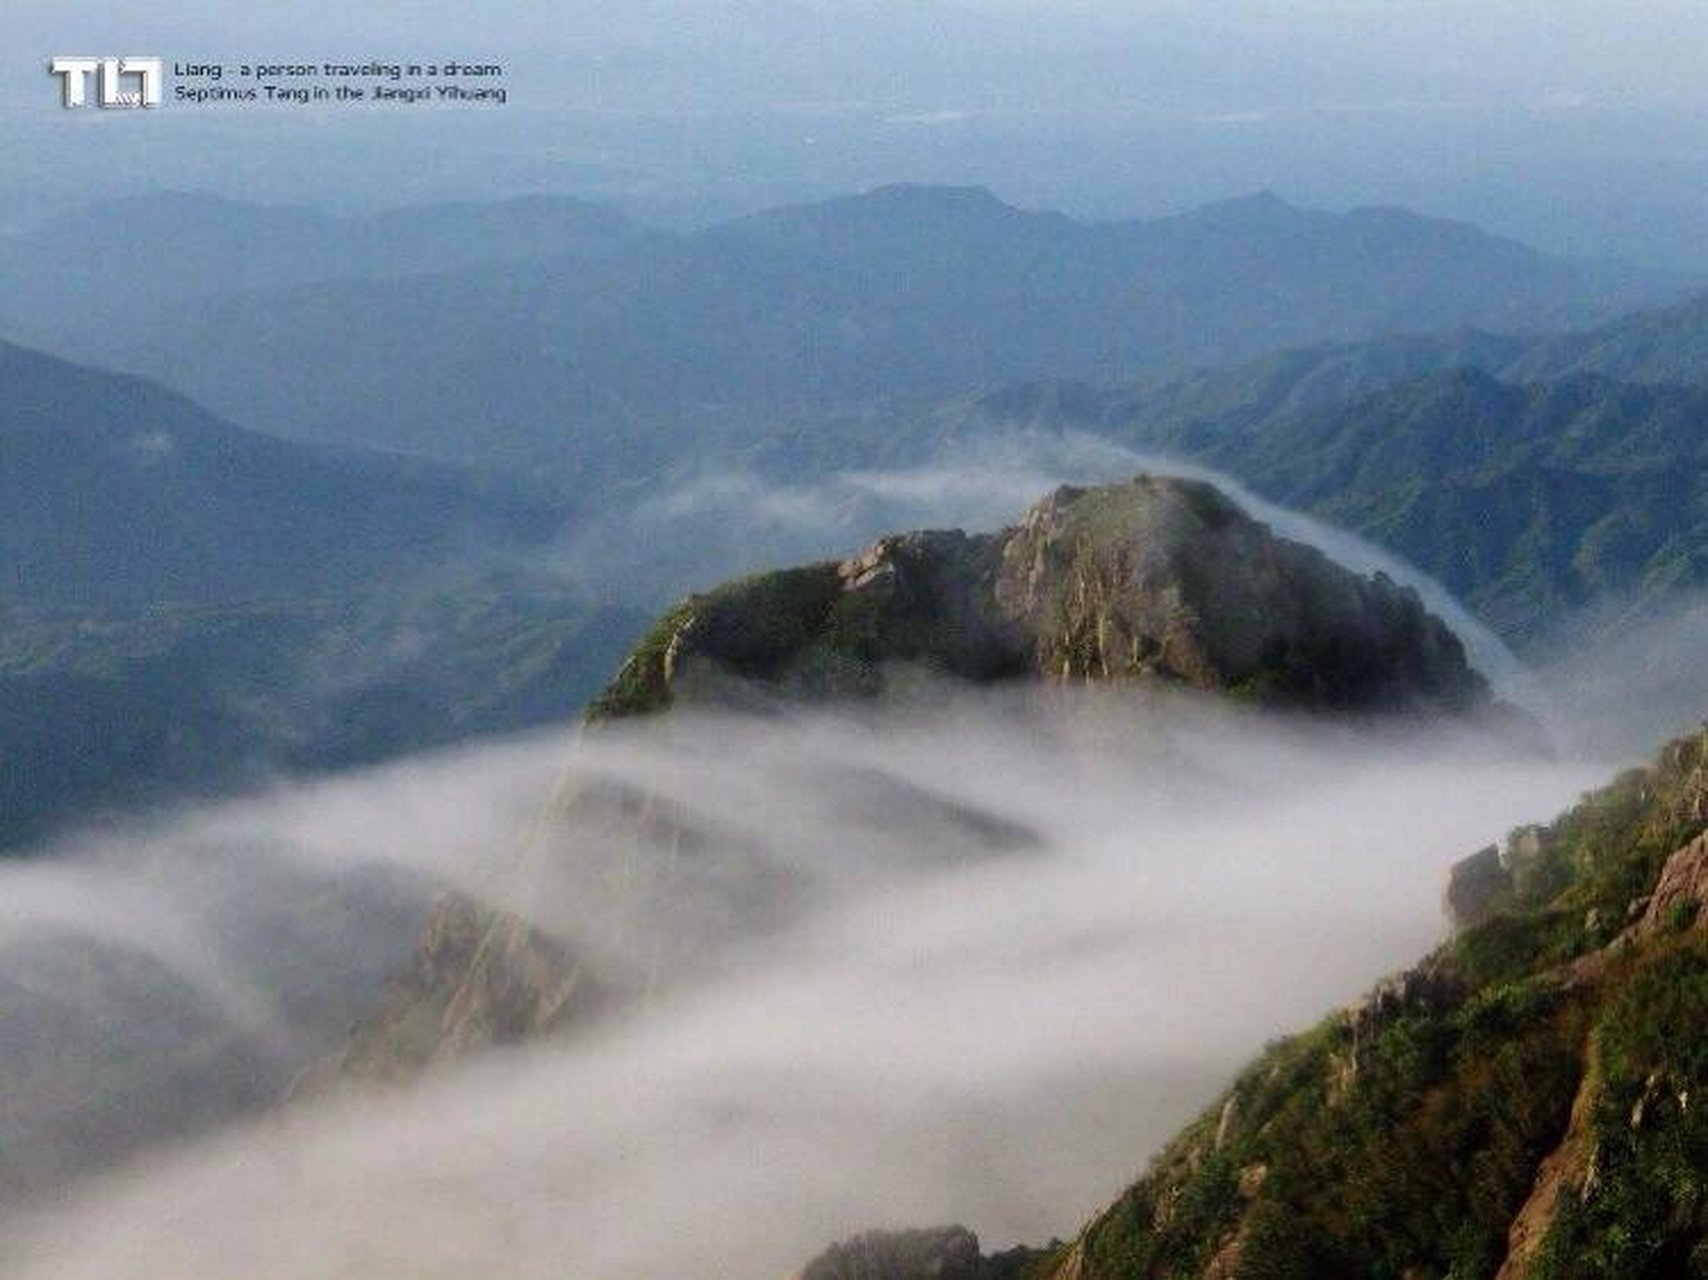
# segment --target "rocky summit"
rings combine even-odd
[[[884,538],[854,558],[752,576],[686,600],[659,622],[590,710],[593,719],[660,711],[680,701],[745,703],[761,692],[793,700],[897,694],[926,673],[981,683],[1020,678],[1101,681],[1152,680],[1279,705],[1325,710],[1409,710],[1460,713],[1487,702],[1488,690],[1450,629],[1426,611],[1416,593],[1379,574],[1361,578],[1309,546],[1278,537],[1214,487],[1195,480],[1142,476],[1128,483],[1089,489],[1062,487],[1031,509],[1015,527],[988,535],[933,530]]]
[[[587,711],[590,732],[617,720],[693,705],[750,710],[842,699],[902,702],[939,682],[1147,682],[1310,712],[1469,715],[1499,710],[1455,635],[1411,591],[1382,576],[1357,576],[1309,546],[1278,537],[1212,486],[1198,481],[1146,476],[1108,488],[1058,488],[1013,527],[989,535],[936,530],[886,537],[852,558],[751,576],[681,602],[654,627]],[[623,984],[505,911],[453,894],[438,907],[411,966],[392,985],[383,1009],[353,1034],[341,1059],[312,1072],[308,1081],[399,1079],[444,1058],[545,1034],[624,1000]],[[609,867],[586,869],[585,881],[646,879],[610,871],[645,847],[667,846],[691,858],[700,835],[652,798],[581,783],[556,795],[525,856],[532,876],[563,855],[561,833],[574,830],[584,851],[593,830]],[[669,885],[650,884],[648,900],[602,903],[603,919],[656,919],[668,906]]]

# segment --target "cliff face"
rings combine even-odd
[[[348,1080],[387,1083],[408,1080],[434,1064],[477,1049],[521,1042],[573,1015],[588,1017],[607,1005],[611,996],[579,958],[514,915],[493,910],[462,894],[447,894],[437,903],[408,968],[390,981],[382,1008],[355,1029],[337,1054],[316,1064],[293,1084],[293,1094],[308,1095],[331,1090]]]
[[[1548,826],[1517,831],[1502,847],[1468,859],[1470,923],[1447,945],[1356,1004],[1267,1052],[1071,1243],[1025,1255],[1019,1274],[1035,1280],[1106,1280],[1163,1277],[1203,1280],[1344,1276],[1535,1280],[1708,1276],[1708,833],[1708,732],[1670,745],[1652,766],[1626,774]],[[967,1273],[995,1277],[1017,1254]]]
[[[981,684],[1019,680],[1153,681],[1304,710],[1465,714],[1494,709],[1484,681],[1468,665],[1459,641],[1414,595],[1382,577],[1360,578],[1308,547],[1277,538],[1209,485],[1185,480],[1144,478],[1104,489],[1061,489],[1000,533],[923,532],[886,538],[848,560],[758,575],[683,601],[659,622],[588,711],[590,726],[685,705],[746,709],[838,699],[902,701],[938,678]],[[509,913],[454,896],[437,911],[410,972],[399,977],[384,1008],[354,1034],[342,1059],[311,1079],[397,1079],[447,1056],[542,1035],[650,985],[652,975],[607,975]],[[600,831],[602,866],[576,869],[584,881],[624,881],[601,913],[612,922],[656,920],[674,892],[671,884],[634,885],[632,849],[641,842],[691,861],[699,833],[644,795],[616,797],[578,782],[557,795],[524,857],[524,876],[561,859],[564,832]]]

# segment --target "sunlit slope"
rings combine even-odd
[[[1708,1067],[1703,1051],[1708,1020],[1708,844],[1708,736],[1675,741],[1649,767],[1624,775],[1549,826],[1520,832],[1509,844],[1478,908],[1479,921],[1412,970],[1385,983],[1366,1000],[1269,1051],[1074,1242],[1030,1273],[1055,1280],[1072,1278],[1366,1276],[1643,1277],[1698,1275],[1708,1268],[1708,1206],[1702,1193],[1708,1134],[1698,1099]]]

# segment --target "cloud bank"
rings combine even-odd
[[[1599,767],[1539,760],[1466,736],[1339,731],[1170,697],[947,693],[920,715],[798,715],[760,720],[684,717],[637,732],[588,734],[572,754],[567,788],[643,791],[705,838],[690,854],[675,840],[610,842],[572,822],[535,849],[525,877],[496,875],[515,846],[496,855],[483,841],[540,776],[537,751],[473,752],[310,790],[262,807],[279,857],[320,871],[381,862],[495,892],[523,880],[535,925],[615,967],[652,972],[651,998],[565,1039],[443,1070],[414,1091],[306,1106],[136,1162],[0,1229],[0,1262],[23,1280],[375,1277],[780,1275],[829,1240],[868,1225],[963,1219],[995,1243],[1069,1233],[1269,1037],[1311,1021],[1442,936],[1436,902],[1447,862],[1522,821],[1547,817],[1601,773]],[[272,969],[338,965],[348,935],[325,935],[326,953],[277,952]],[[255,815],[231,807],[182,831],[252,830]],[[587,875],[602,855],[624,860],[606,883],[650,886],[635,896]]]

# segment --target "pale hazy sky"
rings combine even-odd
[[[549,189],[615,200],[644,216],[684,222],[896,180],[984,183],[1008,198],[1090,216],[1151,215],[1265,187],[1325,208],[1389,202],[1463,218],[1557,249],[1708,266],[1708,4],[1700,0],[962,0],[412,0],[309,0],[248,6],[213,0],[0,0],[0,174],[41,174],[30,192],[0,179],[0,223],[148,181],[268,199],[356,205]],[[52,53],[156,53],[170,60],[492,58],[506,62],[513,104],[500,116],[357,118],[355,114],[163,111],[147,122],[66,120],[45,62]]]
[[[629,101],[692,92],[680,59],[691,56],[706,86],[756,100],[808,86],[865,98],[887,86],[898,99],[937,91],[946,107],[977,106],[962,70],[979,65],[989,73],[985,91],[1014,105],[1088,103],[1187,92],[1257,109],[1278,104],[1376,108],[1413,103],[1622,101],[1672,105],[1708,101],[1708,8],[1698,0],[1505,0],[1065,0],[1050,4],[1011,0],[648,0],[618,5],[587,0],[412,0],[390,3],[315,0],[239,6],[224,0],[6,0],[0,26],[12,81],[21,65],[36,79],[42,59],[52,52],[115,47],[193,57],[199,51],[284,57],[292,50],[351,53],[449,48],[626,59],[635,81],[608,90]],[[1103,74],[1115,54],[1125,75]]]

